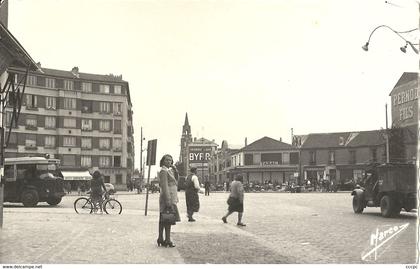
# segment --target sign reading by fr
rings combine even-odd
[[[155,165],[156,163],[156,155],[157,139],[153,139],[155,140],[149,140],[148,143],[147,150],[147,154],[146,165]]]

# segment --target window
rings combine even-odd
[[[88,100],[82,100],[82,113],[92,113],[92,101]]]
[[[282,154],[282,164],[290,164],[290,153],[286,152]]]
[[[99,130],[102,131],[110,131],[110,121],[108,120],[100,120],[99,125]]]
[[[64,109],[76,109],[76,99],[74,98],[64,98]]]
[[[62,165],[65,166],[75,166],[76,164],[76,159],[74,155],[63,155],[63,159],[61,160],[63,160]]]
[[[91,149],[92,147],[92,142],[91,138],[82,138],[81,141],[81,148],[84,149]]]
[[[27,84],[32,86],[36,85],[37,79],[37,77],[32,75],[28,75],[27,78]]]
[[[371,156],[372,162],[376,162],[377,160],[377,149],[375,148],[371,148]]]
[[[47,96],[46,99],[46,109],[51,109],[55,110],[56,108],[56,99],[55,97],[51,97]]]
[[[6,127],[10,127],[10,126],[12,123],[12,118],[13,114],[10,112],[6,112]],[[15,124],[13,124],[13,127],[15,127]]]
[[[92,165],[91,156],[81,156],[81,166],[84,167],[91,167]]]
[[[100,156],[99,159],[99,166],[102,167],[110,167],[111,165],[111,157],[109,156]]]
[[[36,135],[30,134],[26,134],[25,145],[26,148],[36,148]]]
[[[52,116],[46,116],[45,119],[45,128],[56,128],[56,118]]]
[[[91,131],[92,129],[92,120],[90,119],[82,119],[82,130],[85,131]]]
[[[116,184],[122,184],[122,176],[123,175],[119,174],[114,175],[116,176]]]
[[[350,150],[349,153],[350,157],[349,158],[349,163],[351,164],[355,164],[356,162],[356,151],[354,150]]]
[[[26,128],[32,129],[37,127],[37,116],[35,115],[28,115],[27,113],[25,121],[26,124]]]
[[[85,92],[92,92],[92,85],[91,83],[83,82],[82,85],[82,91]]]
[[[335,152],[333,151],[329,151],[329,156],[328,154],[329,158],[329,164],[335,164]]]
[[[114,133],[117,134],[121,134],[121,120],[114,120]]]
[[[47,88],[51,88],[51,89],[55,88],[55,79],[51,78],[46,78],[46,86]]]
[[[119,156],[114,156],[114,167],[121,167],[121,157]]]
[[[63,139],[63,146],[68,147],[74,147],[76,144],[76,139],[75,137],[71,137],[65,136]]]
[[[362,180],[363,176],[363,170],[353,170],[353,179],[357,182],[355,183],[359,183]]]
[[[110,103],[106,102],[100,102],[100,112],[103,113],[109,113],[110,111]]]
[[[253,154],[245,154],[245,165],[253,165]]]
[[[35,95],[27,94],[26,97],[26,108],[29,109],[33,108],[37,108],[37,96]]]
[[[121,138],[114,138],[113,149],[116,151],[121,151],[122,147],[122,142]]]
[[[69,128],[75,128],[76,126],[76,119],[74,118],[64,118],[64,127]]]
[[[68,80],[64,80],[64,89],[67,90],[73,90],[73,81]]]
[[[55,146],[55,136],[45,136],[45,147],[48,148],[54,148]]]
[[[109,92],[110,86],[108,85],[99,85],[99,92],[102,93],[109,94]]]
[[[310,164],[316,164],[316,151],[311,151],[309,152],[310,156]]]
[[[121,85],[114,85],[114,94],[121,94]]]
[[[122,103],[114,103],[114,106],[113,111],[114,115],[122,115]]]
[[[299,164],[299,153],[297,152],[292,152],[288,155],[290,155],[290,164]]]
[[[110,139],[108,138],[102,138],[100,139],[99,140],[99,148],[102,149],[106,149],[106,150],[110,149]]]

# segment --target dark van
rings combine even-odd
[[[42,157],[21,157],[17,158],[6,158],[4,165],[4,202],[23,203],[24,206],[29,207],[36,206],[38,202],[46,202],[51,205],[56,205],[60,203],[62,198],[65,194],[63,187],[63,176],[59,168],[60,160],[56,159],[49,159]]]

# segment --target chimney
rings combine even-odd
[[[282,137],[280,137],[279,141],[282,142]]]
[[[245,137],[245,148],[247,145],[247,137]]]
[[[73,67],[71,71],[73,75],[77,77],[78,79],[79,77],[79,68],[77,67]]]
[[[194,137],[194,142],[196,142],[196,137]]]
[[[37,68],[41,68],[41,62],[37,62],[36,65],[39,67]]]

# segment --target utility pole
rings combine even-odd
[[[142,147],[143,143],[143,135],[142,126],[141,129],[141,135],[140,150],[140,178],[142,181],[143,177],[143,164],[142,159],[143,145]]]
[[[385,104],[385,112],[386,116],[385,114],[386,124],[385,134],[386,144],[386,163],[389,163],[390,159],[388,158],[390,158],[389,149],[389,138],[388,121],[387,104]]]

